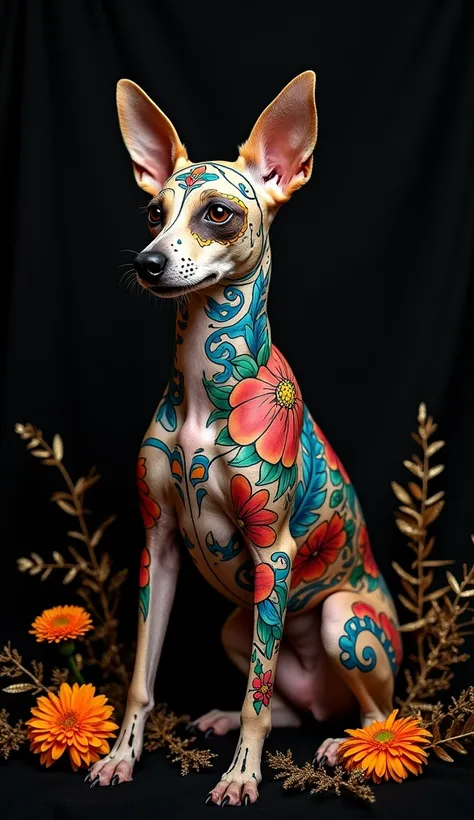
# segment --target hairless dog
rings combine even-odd
[[[152,196],[148,206],[149,245],[135,258],[136,277],[143,288],[160,297],[177,299],[175,354],[170,380],[141,445],[137,474],[139,499],[146,535],[140,569],[138,647],[124,720],[112,752],[93,766],[87,781],[100,786],[128,781],[141,754],[145,721],[153,705],[154,683],[176,587],[182,548],[209,583],[237,606],[222,629],[222,642],[229,657],[247,680],[241,712],[213,710],[193,723],[218,735],[240,729],[235,755],[206,801],[220,806],[255,803],[261,778],[262,747],[271,727],[298,726],[305,710],[321,721],[344,711],[358,700],[362,725],[387,717],[392,708],[394,678],[401,659],[401,644],[393,602],[372,554],[362,510],[347,472],[303,402],[298,382],[284,356],[272,343],[267,308],[271,265],[269,229],[280,206],[310,178],[317,133],[314,72],[308,71],[294,78],[262,113],[235,161],[192,162],[172,123],[139,87],[127,79],[118,83],[118,110],[121,129],[138,185]],[[340,738],[328,738],[316,751],[316,762],[336,763]]]

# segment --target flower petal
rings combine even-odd
[[[255,398],[239,405],[231,411],[228,421],[229,434],[238,444],[247,445],[256,441],[269,426],[280,409],[273,394],[268,394]]]
[[[289,419],[289,412],[287,408],[276,405],[276,410],[270,424],[267,428],[257,440],[255,445],[257,453],[266,461],[272,464],[276,464],[281,460],[287,436]]]
[[[272,527],[265,525],[259,525],[254,527],[250,526],[245,528],[245,532],[248,539],[254,546],[264,548],[272,546],[275,542],[276,538],[276,532]]]

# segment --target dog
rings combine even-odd
[[[192,723],[196,728],[219,735],[240,728],[235,756],[205,802],[225,806],[245,805],[257,801],[263,743],[271,727],[299,726],[304,710],[321,722],[359,703],[362,726],[387,718],[392,709],[394,681],[402,653],[395,606],[372,554],[362,510],[347,472],[303,402],[300,388],[286,359],[272,343],[267,308],[271,261],[268,232],[277,210],[310,178],[317,133],[314,72],[306,71],[291,81],[261,115],[235,161],[192,162],[171,121],[135,83],[121,79],[117,92],[119,122],[138,185],[153,197],[147,207],[151,241],[133,262],[140,285],[160,298],[177,298],[176,341],[171,378],[140,448],[137,473],[139,501],[146,534],[140,569],[138,646],[125,717],[112,752],[93,766],[87,782],[103,786],[131,780],[134,766],[141,754],[145,721],[152,708],[155,677],[173,601],[183,546],[208,583],[237,606],[221,632],[225,652],[248,681],[241,712],[213,710]],[[341,738],[328,738],[316,751],[315,762],[335,765]]]

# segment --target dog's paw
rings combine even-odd
[[[346,738],[327,738],[319,747],[314,757],[313,762],[314,765],[323,765],[336,766],[339,762],[339,746]]]
[[[245,779],[242,775],[236,774],[228,779],[220,781],[215,788],[210,791],[205,802],[223,807],[228,806],[234,806],[247,805],[255,802],[258,798],[258,784],[256,779]]]
[[[114,786],[124,782],[131,781],[134,764],[134,760],[118,757],[112,758],[108,755],[93,765],[85,779],[85,781],[91,788],[97,786]]]
[[[240,712],[224,711],[214,709],[189,724],[188,729],[191,733],[195,730],[199,730],[208,736],[212,734],[219,735],[225,735],[228,731],[240,728]]]

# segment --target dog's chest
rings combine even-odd
[[[228,489],[229,479],[225,463],[220,451],[214,446],[214,437],[197,425],[187,424],[180,432],[178,440],[171,457],[171,468],[176,516],[184,545],[195,565],[206,580],[221,593],[239,605],[251,606],[253,602],[253,584],[252,577],[253,563],[244,540],[234,522]]]

